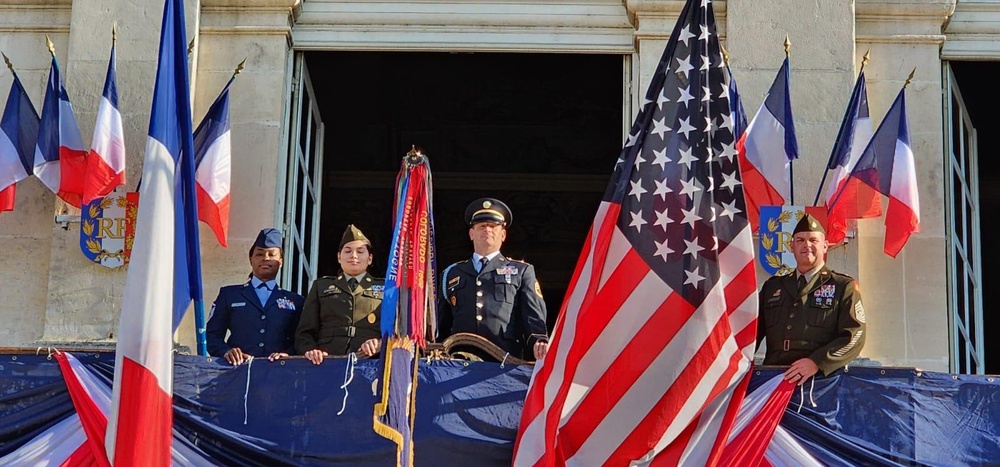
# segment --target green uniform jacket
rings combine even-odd
[[[845,366],[860,354],[865,340],[865,315],[857,282],[849,276],[835,272],[823,266],[806,286],[801,296],[797,291],[796,273],[771,277],[764,284],[759,294],[758,343],[766,337],[765,365],[789,365],[801,358],[808,357],[816,363],[820,371],[825,375]]]
[[[465,332],[483,336],[514,357],[533,360],[533,345],[540,340],[547,340],[546,308],[532,264],[505,258],[502,254],[498,254],[477,273],[470,259],[450,265],[442,275],[442,292],[438,307],[440,341],[454,333]]]
[[[345,355],[352,352],[357,352],[361,345],[369,339],[380,337],[380,319],[384,280],[367,274],[361,279],[358,289],[352,292],[344,275],[325,276],[315,280],[306,298],[301,317],[295,334],[295,349],[300,354],[318,348],[332,355]]]

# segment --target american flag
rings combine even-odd
[[[677,22],[625,144],[582,251],[546,357],[536,366],[525,402],[514,458],[514,465],[627,465],[633,462],[706,465],[717,459],[745,390],[741,383],[751,363],[755,340],[757,305],[752,245],[736,154],[728,89],[711,0],[688,0]]]

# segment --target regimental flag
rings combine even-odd
[[[587,237],[546,355],[536,366],[524,405],[514,456],[514,465],[625,465],[652,461],[672,465],[712,465],[717,461],[744,392],[740,384],[751,363],[755,344],[757,305],[752,243],[737,162],[730,104],[713,9],[710,0],[689,0],[682,10],[645,96],[646,103],[636,118]]]
[[[753,232],[757,232],[759,227],[759,207],[765,205],[781,205],[790,200],[789,163],[798,157],[797,143],[791,106],[789,86],[790,74],[790,61],[786,58],[773,81],[764,101],[737,146],[746,199],[748,217]]]
[[[195,132],[194,137],[198,209],[199,219],[210,227],[223,247],[227,247],[230,205],[231,165],[230,121],[229,108],[229,91],[235,75],[230,80],[212,105]]]
[[[87,164],[87,151],[82,142],[76,118],[62,79],[56,57],[53,54],[42,110],[36,147],[34,153],[34,174],[54,193],[67,203],[77,208],[81,208]]]
[[[871,206],[867,199],[857,196],[871,189],[876,190],[889,198],[885,221],[884,253],[895,258],[908,240],[911,234],[919,231],[919,204],[914,157],[910,144],[905,105],[905,86],[901,90],[848,177],[838,191],[828,209],[829,224],[846,226],[846,220],[871,217],[866,211]]]
[[[32,163],[39,125],[39,117],[17,75],[12,70],[13,79],[2,117],[0,117],[0,212],[13,210],[15,205],[16,183],[32,174]]]
[[[415,419],[417,374],[416,346],[425,347],[426,323],[436,323],[435,305],[436,301],[435,285],[436,269],[431,176],[429,162],[425,156],[414,150],[404,157],[396,181],[394,212],[394,227],[382,304],[381,331],[383,340],[381,362],[383,375],[374,412],[374,431],[397,444],[397,466],[413,466],[413,424]]]
[[[825,200],[825,206],[831,206],[838,191],[844,188],[847,179],[872,137],[873,129],[870,117],[864,71],[862,70],[859,75],[855,86],[827,167],[833,174]],[[851,186],[858,191],[848,196],[856,198],[859,211],[865,217],[877,217],[881,215],[881,201],[875,190],[864,184]],[[846,222],[837,219],[837,222],[826,226],[827,238],[831,243],[840,243],[846,238],[847,228]]]
[[[122,118],[118,108],[118,95],[116,81],[115,46],[113,45],[111,51],[105,84],[98,110],[90,152],[87,159],[87,168],[83,196],[84,204],[108,194],[116,187],[125,184],[126,156]]]
[[[118,336],[112,409],[108,424],[107,451],[113,464],[124,465],[169,466],[172,423],[172,333],[175,325],[192,300],[201,300],[200,258],[195,193],[192,127],[186,44],[185,19],[182,0],[165,0],[156,77],[154,88],[131,264],[126,278]]]

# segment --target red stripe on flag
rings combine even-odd
[[[60,467],[98,467],[98,465],[91,449],[88,445],[88,443],[83,443],[66,459],[60,464]]]
[[[767,400],[759,413],[727,445],[724,456],[731,465],[759,465],[764,458],[764,454],[791,398],[795,386],[786,381],[782,381]]]
[[[911,207],[894,197],[890,196],[886,217],[884,222],[886,227],[884,243],[884,253],[895,258],[907,242],[911,234],[919,231],[919,223],[918,218],[911,208]]]
[[[632,460],[643,456],[658,442],[678,414],[684,404],[691,396],[721,352],[724,343],[728,335],[728,321],[724,315],[717,323],[697,352],[684,368],[679,376],[649,412],[644,419],[635,426],[629,435],[608,458],[607,463],[626,465]],[[736,348],[730,359],[730,363],[720,380],[728,383],[738,368],[732,363],[743,355]],[[715,399],[721,391],[715,386],[700,409],[699,414],[707,403]]]
[[[747,388],[751,378],[751,372],[747,371],[744,376],[735,389],[731,399],[728,403],[726,411],[720,428],[717,435],[713,448],[706,465],[719,465],[722,458],[729,458],[723,455],[729,436],[731,432],[740,408],[741,404],[745,397]],[[733,355],[730,368],[735,368],[735,360],[739,360],[739,354],[738,352]],[[727,379],[720,379],[719,382],[728,381]],[[734,463],[730,465],[740,465],[742,464]]]
[[[570,348],[567,353],[565,370],[561,377],[559,389],[546,415],[545,430],[546,446],[556,446],[556,431],[570,386],[580,361],[588,350],[590,345],[604,329],[616,311],[648,272],[648,268],[639,254],[630,249],[601,290],[591,301],[591,305],[582,307],[578,316],[587,315],[587,319],[578,321],[579,326],[569,342]],[[539,462],[549,465],[552,461],[553,451],[549,448]],[[588,314],[592,309],[594,314]],[[544,386],[538,385],[539,390]]]
[[[122,359],[121,388],[118,416],[120,420],[143,420],[144,430],[118,430],[114,457],[116,465],[171,466],[172,406],[171,396],[163,391],[159,385],[156,376],[149,369],[127,357]],[[119,423],[119,427],[126,426]]]
[[[759,229],[759,208],[763,205],[784,205],[784,199],[771,185],[767,180],[747,158],[745,146],[746,133],[737,143],[737,148],[746,204],[746,212],[752,233],[756,233]]]
[[[198,184],[196,184],[197,195],[198,213],[199,220],[206,223],[211,229],[222,247],[227,247],[230,205],[230,195],[228,194],[220,200],[217,204],[205,190]]]
[[[92,464],[102,466],[109,466],[104,446],[107,427],[107,416],[100,410],[82,385],[71,366],[67,356],[61,352],[57,352],[55,356],[58,363],[73,404],[87,437],[85,445],[89,447],[92,455]]]
[[[650,318],[628,343],[601,377],[589,390],[568,420],[561,427],[556,450],[567,458],[572,457],[607,415],[661,353],[696,310],[686,300],[672,293],[656,310]],[[611,311],[618,312],[618,307]]]
[[[94,199],[105,196],[111,192],[116,187],[125,183],[125,172],[116,173],[97,152],[91,151],[86,159],[86,175],[83,190],[83,195],[82,199],[84,204],[88,203]]]
[[[873,171],[863,171],[849,176],[840,183],[829,209],[827,217],[827,239],[831,244],[840,243],[846,238],[848,219],[854,219],[878,217],[882,214],[880,193],[863,180],[867,179],[877,184],[877,174]]]
[[[14,209],[16,197],[16,184],[12,184],[4,189],[0,191],[0,212],[9,211],[13,211]]]
[[[87,166],[87,151],[74,150],[64,146],[59,146],[59,153],[60,181],[58,196],[67,203],[80,209],[82,200]]]

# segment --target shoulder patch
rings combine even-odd
[[[535,284],[534,285],[534,290],[536,294],[539,298],[543,298],[542,291],[541,293],[540,283],[536,280]]]

